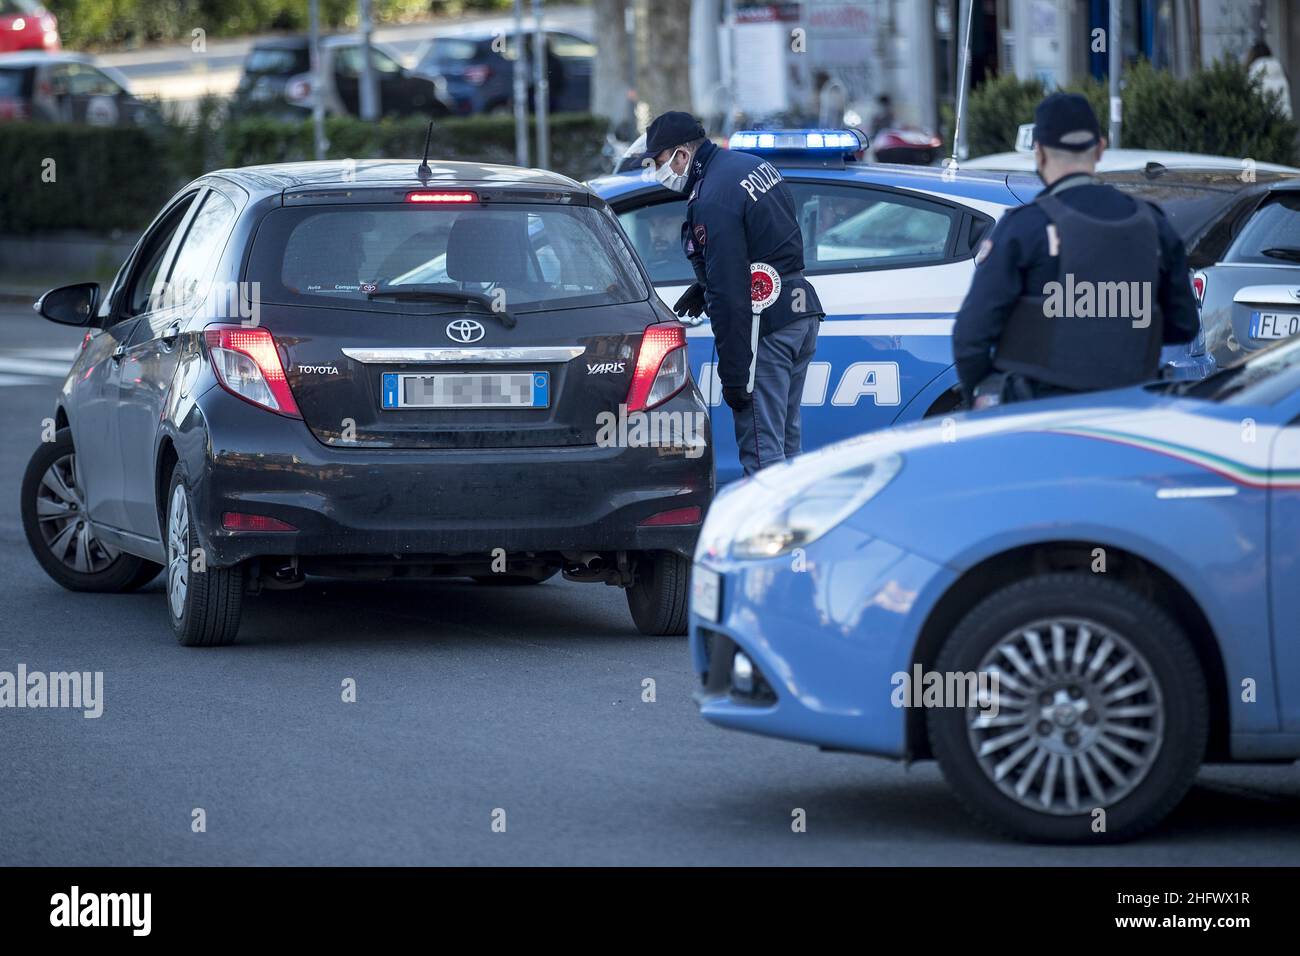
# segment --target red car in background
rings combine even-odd
[[[61,49],[56,18],[34,0],[0,0],[0,53],[29,50],[40,50],[55,51]]]

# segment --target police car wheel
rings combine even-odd
[[[167,563],[166,570],[167,609],[171,628],[182,646],[225,646],[234,642],[239,627],[242,608],[243,568],[237,565],[231,568],[209,567],[203,559],[190,505],[190,495],[179,463],[173,470],[164,512],[164,533]]]
[[[974,674],[982,698],[962,706],[929,707],[926,715],[931,748],[947,780],[973,816],[1002,833],[1028,841],[1069,843],[1114,842],[1129,839],[1161,821],[1186,794],[1203,758],[1209,729],[1206,681],[1192,646],[1177,623],[1161,607],[1121,583],[1097,575],[1051,574],[1030,578],[997,591],[969,612],[943,645],[931,669],[943,676]]]
[[[636,561],[633,584],[626,589],[627,601],[634,623],[642,634],[654,636],[683,635],[687,633],[690,565],[690,559],[671,552],[650,552],[641,554]]]
[[[159,564],[119,551],[96,535],[93,526],[86,520],[84,495],[76,480],[76,455],[70,428],[57,430],[53,442],[43,442],[29,460],[22,483],[21,514],[25,535],[36,559],[51,578],[68,590],[107,593],[122,593],[136,590],[155,578],[161,569]]]

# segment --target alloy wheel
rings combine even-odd
[[[1118,803],[1141,783],[1155,762],[1164,738],[1164,711],[1161,686],[1148,660],[1125,637],[1097,622],[1074,618],[1053,618],[1034,622],[1002,637],[983,658],[978,672],[997,678],[996,716],[985,700],[967,710],[968,740],[985,775],[1007,796],[1027,809],[1058,815],[1077,814]]]

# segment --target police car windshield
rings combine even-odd
[[[1179,394],[1229,404],[1252,405],[1271,404],[1293,394],[1300,389],[1300,338],[1281,341],[1221,369],[1204,379],[1188,384],[1180,384],[1174,387]]]
[[[513,314],[645,301],[650,295],[628,246],[613,220],[595,207],[524,203],[433,207],[410,204],[311,206],[278,209],[268,214],[258,229],[249,270],[249,281],[260,281],[263,301],[378,311],[438,314],[464,310],[466,301],[488,301]]]

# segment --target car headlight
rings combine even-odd
[[[791,488],[784,489],[740,524],[732,543],[732,557],[754,559],[775,557],[808,545],[828,532],[877,494],[899,471],[902,461],[899,454],[889,454],[838,472],[809,475],[811,479]]]

